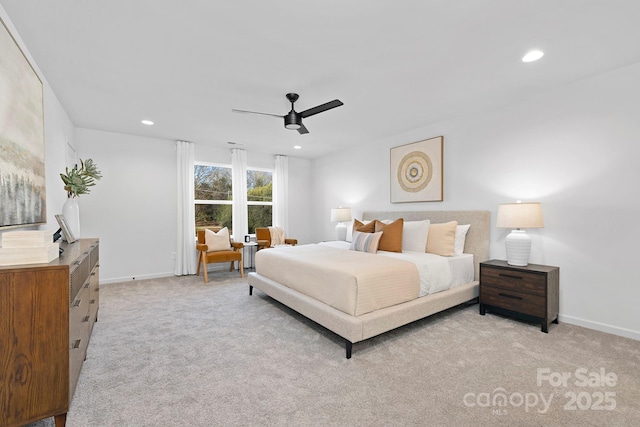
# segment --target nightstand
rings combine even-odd
[[[559,267],[531,264],[521,267],[509,265],[506,261],[498,260],[492,260],[480,263],[480,282],[479,289],[480,314],[484,315],[486,310],[504,313],[510,315],[528,317],[540,321],[542,332],[548,333],[550,323],[558,323],[559,299]]]
[[[243,248],[243,259],[245,256],[245,250],[249,248],[249,253],[250,263],[249,267],[246,268],[249,269],[255,269],[254,264],[255,254],[259,248],[260,244],[260,242],[255,242],[249,241],[251,242],[245,242]]]

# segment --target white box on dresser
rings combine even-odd
[[[58,257],[59,253],[59,244],[53,242],[53,233],[46,230],[28,230],[22,231],[5,232],[2,236],[2,243],[0,249],[0,266],[11,265],[49,263]]]

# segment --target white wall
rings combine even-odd
[[[352,207],[356,216],[365,210],[439,210],[478,209],[491,211],[493,225],[498,204],[517,200],[542,202],[546,228],[528,231],[533,241],[530,262],[559,266],[561,272],[560,295],[560,320],[592,328],[640,339],[640,320],[635,306],[640,297],[640,274],[637,269],[640,207],[637,186],[640,181],[640,168],[636,165],[640,155],[640,102],[640,63],[545,93],[522,103],[432,125],[316,160],[313,164],[314,223],[321,224],[315,235],[316,240],[333,238],[335,225],[328,221],[330,208],[341,205]],[[391,204],[389,200],[389,148],[439,135],[444,135],[445,202]],[[504,238],[509,231],[492,228],[491,257],[505,259]]]
[[[100,237],[101,283],[111,282],[174,275],[175,260],[171,256],[176,250],[177,194],[175,141],[141,137],[87,129],[76,128],[80,159],[92,158],[104,176],[89,193],[78,198],[80,209],[81,237]]]
[[[310,190],[312,183],[311,160],[303,159],[293,157],[289,157],[289,161],[288,165],[289,171],[289,208],[288,212],[289,230],[286,230],[287,237],[296,238],[299,244],[304,244],[316,242],[315,235],[315,228],[311,220],[314,209],[314,204],[315,194]]]

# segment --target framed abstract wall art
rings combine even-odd
[[[41,224],[46,222],[45,154],[43,89],[42,82],[2,20],[0,19],[0,84],[2,94],[0,103],[0,227],[16,227],[33,224]]]
[[[391,148],[390,153],[390,193],[391,203],[414,202],[443,201],[443,135],[433,138],[397,147]]]

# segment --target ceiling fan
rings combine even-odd
[[[301,134],[307,134],[309,132],[302,122],[302,119],[344,105],[340,100],[336,99],[298,113],[294,109],[294,103],[298,100],[299,95],[295,93],[287,93],[286,98],[291,102],[291,111],[284,116],[280,115],[244,110],[232,109],[233,112],[244,113],[258,114],[284,118],[284,124],[287,129],[297,130]]]

